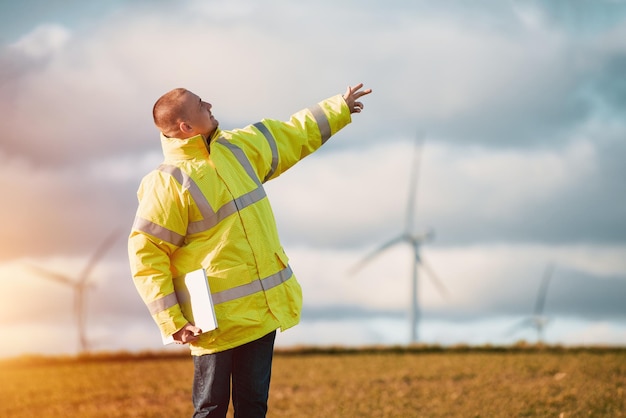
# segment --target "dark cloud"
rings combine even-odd
[[[615,277],[597,278],[585,273],[564,267],[557,267],[548,288],[543,314],[548,317],[584,318],[594,320],[626,320],[626,310],[622,301],[626,295],[626,277]],[[477,304],[481,305],[480,314],[474,312],[473,316],[479,315],[484,316],[503,315],[530,317],[534,311],[541,281],[541,275],[534,278],[528,278],[522,286],[519,284],[505,283]]]
[[[560,1],[538,0],[515,0],[514,3],[519,5],[523,4],[527,6],[530,5],[535,7],[542,12],[549,25],[558,25],[575,35],[582,36],[588,36],[609,30],[623,22],[626,12],[626,5],[623,1],[605,0],[576,0]]]
[[[623,302],[626,295],[626,277],[613,277],[598,279],[586,274],[571,270],[556,275],[546,302],[545,311],[546,316],[565,316],[583,318],[594,320],[618,319],[622,320],[626,319],[626,308]]]
[[[626,296],[626,277],[611,277],[599,279],[576,270],[560,268],[556,271],[549,285],[543,312],[544,316],[552,319],[561,318],[569,318],[593,320],[613,320],[622,321],[626,320],[626,310],[623,301]],[[541,275],[514,284],[509,280],[503,281],[501,285],[484,292],[483,296],[473,299],[471,306],[461,306],[454,302],[454,288],[450,291],[452,295],[448,302],[437,308],[420,307],[421,315],[425,318],[456,322],[484,320],[501,316],[525,318],[533,315],[541,281]],[[303,321],[343,319],[408,318],[409,306],[392,309],[380,309],[356,305],[325,305],[310,303],[305,305],[303,312]]]
[[[624,111],[626,96],[623,78],[624,62],[623,54],[617,51],[601,54],[574,44],[552,53],[562,54],[550,66],[538,71],[529,71],[529,79],[522,73],[503,75],[504,77],[515,76],[508,86],[499,86],[500,90],[482,101],[479,97],[473,106],[441,120],[421,118],[422,128],[432,136],[441,140],[463,144],[472,143],[492,148],[526,149],[530,147],[561,146],[585,127],[586,122],[601,118],[608,123],[619,122]],[[576,61],[595,61],[594,65],[579,65]],[[494,78],[499,78],[497,63],[492,70]],[[403,128],[408,131],[414,128],[410,125]],[[528,54],[528,59],[533,60],[533,54]],[[527,62],[531,69],[535,63]],[[587,51],[575,52],[579,48]]]
[[[594,100],[598,108],[598,113],[605,118],[617,118],[621,120],[626,110],[626,80],[624,76],[626,72],[626,52],[620,52],[611,55],[602,63],[595,77],[588,81],[588,88],[585,92],[590,96],[590,100]]]

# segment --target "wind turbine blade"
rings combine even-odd
[[[554,270],[554,265],[550,262],[546,267],[538,294],[534,312],[535,316],[537,317],[541,316],[544,308],[547,292],[548,286]]]
[[[34,265],[29,265],[29,268],[37,273],[42,276],[57,282],[74,287],[76,283],[66,276],[55,272],[50,271]]]
[[[421,263],[422,267],[427,274],[431,280],[435,285],[442,296],[446,297],[450,294],[448,290],[431,267],[430,267],[429,263],[426,262],[424,258],[418,255],[417,261]]]
[[[378,255],[394,245],[403,241],[406,239],[404,235],[401,235],[387,242],[375,250],[366,255],[363,259],[351,268],[349,269],[348,274],[353,275]]]
[[[530,318],[526,318],[521,320],[509,327],[506,333],[507,337],[514,334],[518,332],[519,330],[533,326],[532,320]]]
[[[417,204],[417,195],[418,183],[420,167],[420,163],[423,145],[423,136],[421,133],[417,135],[415,143],[411,175],[409,186],[409,193],[407,205],[406,224],[406,231],[410,234],[413,230],[414,226],[414,220]]]
[[[104,255],[109,248],[110,248],[117,238],[119,234],[120,230],[114,230],[111,234],[107,236],[94,253],[89,260],[80,274],[78,278],[79,282],[83,283],[87,281],[89,275],[92,270],[98,262]]]

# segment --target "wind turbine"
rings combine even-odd
[[[410,182],[409,195],[407,207],[405,230],[398,236],[388,241],[378,248],[367,255],[349,271],[349,274],[354,274],[374,258],[386,250],[398,244],[404,243],[408,243],[413,250],[412,271],[411,294],[410,336],[412,344],[418,341],[418,324],[419,320],[418,297],[418,278],[419,268],[421,267],[435,285],[440,293],[445,296],[448,292],[441,281],[420,253],[421,246],[426,242],[434,239],[434,232],[430,230],[420,234],[414,233],[414,227],[419,169],[421,153],[423,145],[423,139],[418,135],[415,144],[414,157]]]
[[[513,331],[521,328],[532,327],[536,329],[537,333],[537,342],[543,342],[544,338],[544,329],[548,322],[548,318],[543,315],[543,312],[549,284],[554,272],[555,267],[553,263],[547,263],[538,292],[533,313],[533,315],[529,318],[524,319],[513,327]]]
[[[116,230],[106,237],[93,254],[84,267],[75,278],[35,266],[29,266],[35,271],[41,275],[59,283],[72,287],[74,291],[74,312],[78,333],[80,351],[85,353],[88,349],[88,341],[86,336],[85,323],[85,293],[88,287],[94,286],[89,281],[89,276],[94,267],[103,256],[107,250],[111,247],[120,232]]]

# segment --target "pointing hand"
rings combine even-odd
[[[350,110],[350,113],[360,113],[364,107],[363,103],[357,100],[363,96],[370,94],[372,91],[371,89],[359,90],[363,87],[363,83],[359,83],[359,84],[353,87],[348,86],[346,92],[343,97]]]

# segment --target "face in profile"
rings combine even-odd
[[[186,116],[185,119],[185,123],[189,129],[189,135],[194,136],[200,134],[207,138],[218,128],[218,122],[211,113],[212,105],[209,103],[204,101],[197,95],[191,92],[187,92],[184,99],[183,109]]]

